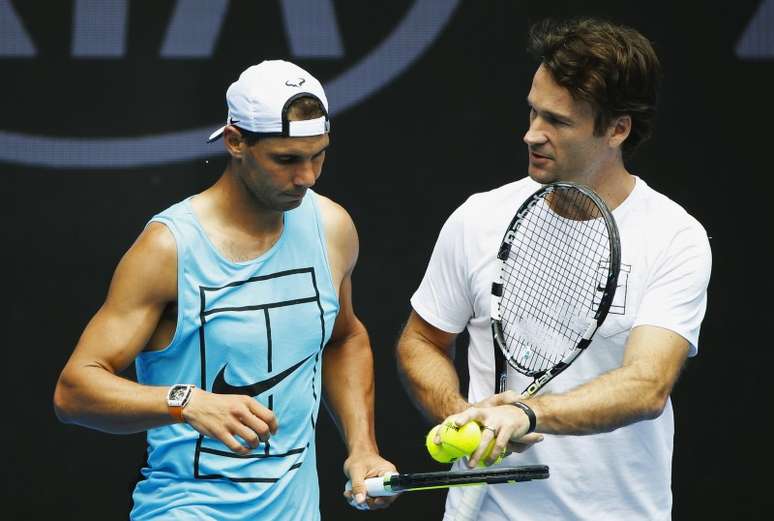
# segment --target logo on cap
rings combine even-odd
[[[287,80],[285,83],[286,86],[295,87],[297,88],[303,85],[306,81],[304,78],[298,77],[300,78],[298,78],[294,80]]]

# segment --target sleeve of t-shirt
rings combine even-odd
[[[442,228],[434,248],[425,274],[418,288],[410,300],[413,309],[426,321],[435,327],[449,333],[459,333],[464,329],[473,313],[472,299],[470,295],[467,264],[465,252],[464,219],[465,205],[462,205],[450,216]]]
[[[689,356],[694,356],[698,351],[698,341],[701,322],[705,313],[707,302],[707,290],[711,269],[711,253],[708,238],[703,228],[697,223],[678,232],[673,238],[667,249],[658,261],[637,314],[634,325],[654,325],[674,331],[686,339],[690,344]]]

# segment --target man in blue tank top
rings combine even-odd
[[[133,495],[132,519],[309,520],[320,519],[314,438],[323,388],[350,452],[343,469],[354,485],[350,499],[361,507],[380,508],[389,501],[366,497],[363,479],[396,469],[379,455],[375,440],[373,413],[373,359],[366,330],[353,311],[350,282],[358,252],[357,234],[351,218],[342,207],[310,190],[320,175],[329,141],[328,103],[321,84],[304,69],[278,59],[247,68],[227,90],[227,124],[210,136],[210,141],[221,140],[230,158],[223,174],[214,185],[155,216],[118,264],[105,302],[87,326],[58,381],[54,401],[60,420],[114,433],[147,431],[148,459]],[[137,367],[137,383],[118,376],[133,361]]]

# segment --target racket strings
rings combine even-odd
[[[512,250],[510,267],[517,267],[517,258],[523,255],[527,264],[540,263],[545,269],[540,271],[534,270],[527,271],[528,281],[540,295],[542,303],[548,296],[559,292],[559,297],[564,297],[564,309],[568,308],[571,302],[568,298],[576,297],[576,294],[567,294],[565,281],[570,277],[584,276],[589,271],[587,267],[584,271],[573,270],[576,266],[563,260],[569,258],[582,258],[587,255],[586,251],[573,246],[579,243],[570,241],[562,240],[562,235],[567,236],[567,230],[562,230],[562,234],[557,234],[555,229],[549,229],[547,234],[551,240],[543,243],[543,248],[531,249],[524,251]],[[546,316],[547,320],[559,325],[558,317],[552,316]],[[511,270],[509,276],[519,276],[518,272]],[[535,237],[526,237],[533,245]],[[518,244],[524,244],[520,240]]]
[[[555,365],[570,354],[575,348],[592,322],[599,303],[599,290],[600,274],[609,258],[609,239],[607,227],[595,202],[576,189],[562,189],[537,203],[521,222],[515,232],[508,258],[503,264],[503,293],[501,304],[503,333],[506,345],[506,355],[514,367],[528,375],[540,372]]]
[[[569,315],[579,315],[573,308],[573,302],[577,302],[582,295],[566,291],[568,287],[562,283],[568,278],[576,278],[585,274],[582,270],[577,270],[577,266],[567,263],[562,264],[554,261],[558,259],[567,258],[577,258],[585,253],[580,250],[569,248],[567,243],[558,242],[547,242],[545,259],[540,259],[540,250],[533,250],[529,253],[537,251],[537,255],[526,255],[525,264],[530,265],[541,263],[547,268],[540,272],[531,272],[528,280],[538,294],[539,300],[538,304],[543,304],[551,295],[555,295],[553,305],[547,308],[544,306],[533,308],[538,311],[540,321],[551,326],[569,340],[573,340],[573,336],[566,333],[562,327]],[[584,282],[593,282],[593,278]],[[517,275],[517,271],[511,273]]]

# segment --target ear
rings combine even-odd
[[[631,117],[628,114],[614,118],[608,130],[608,142],[611,147],[615,148],[619,148],[628,137],[631,131],[632,123]]]
[[[224,130],[224,144],[227,152],[236,159],[241,159],[246,151],[247,145],[240,132],[236,127],[229,125]]]

